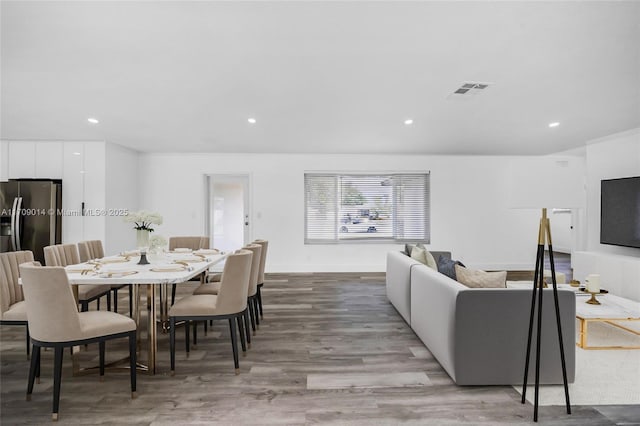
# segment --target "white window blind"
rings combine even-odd
[[[429,173],[395,174],[355,174],[305,173],[305,243],[337,243],[351,241],[391,241],[395,242],[430,241]]]

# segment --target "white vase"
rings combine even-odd
[[[149,247],[150,230],[138,229],[136,232],[137,244],[137,248],[141,250]]]

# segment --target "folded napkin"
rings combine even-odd
[[[120,253],[120,256],[128,257],[133,256],[140,256],[140,251],[138,250],[133,250],[129,251],[122,251],[124,252]]]
[[[192,249],[188,248],[175,248],[173,251],[176,253],[189,253],[193,251]]]
[[[200,249],[196,251],[195,250],[194,254],[207,255],[212,255],[219,254],[219,251],[216,249]]]
[[[98,259],[97,262],[102,264],[117,263],[124,263],[129,261],[129,257],[108,257],[110,258],[106,258]]]
[[[186,270],[187,268],[183,265],[169,265],[167,266],[157,266],[150,269],[150,271],[157,272],[181,272]]]
[[[109,272],[103,272],[98,275],[102,278],[119,278],[135,274],[138,272],[136,271],[113,271]]]
[[[79,273],[83,275],[94,272],[93,268],[84,267],[86,268],[76,266],[76,267],[71,266],[73,267],[65,267],[66,272],[69,273]]]

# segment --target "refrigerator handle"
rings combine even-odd
[[[20,232],[22,216],[21,214],[22,206],[22,202],[23,198],[22,197],[18,197],[17,210],[16,209],[15,219],[15,233],[16,251],[20,251],[21,250],[21,246],[20,242],[21,242]]]
[[[11,238],[10,236],[11,250],[13,251],[17,251],[15,239],[16,233],[16,214],[18,199],[18,197],[15,197],[13,203],[11,214]]]

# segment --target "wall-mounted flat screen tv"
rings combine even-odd
[[[601,216],[600,243],[614,245],[640,248],[640,176],[635,177],[605,180],[601,180]]]

